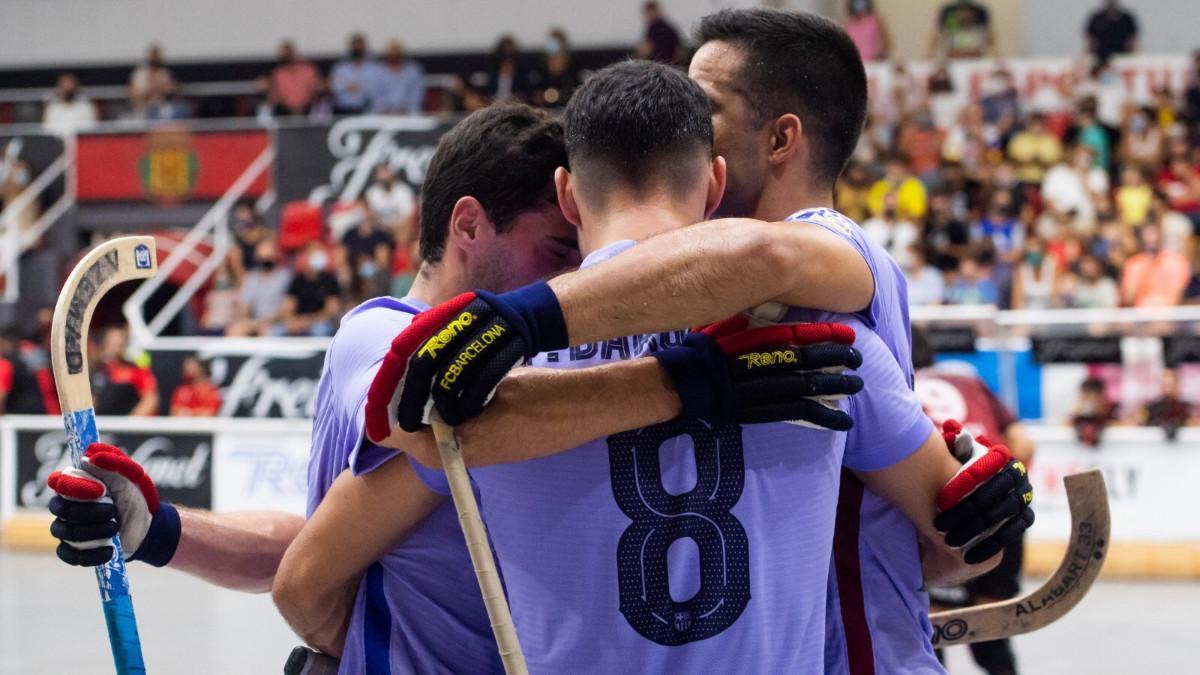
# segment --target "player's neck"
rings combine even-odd
[[[440,304],[469,289],[464,279],[453,271],[444,261],[436,265],[422,263],[406,296],[432,306]]]
[[[698,216],[689,210],[665,203],[631,203],[614,206],[597,215],[581,228],[579,240],[580,249],[584,256],[615,242],[625,240],[641,241],[661,233],[673,230],[698,222]]]
[[[765,188],[759,201],[754,216],[757,219],[768,222],[782,221],[800,209],[813,208],[833,208],[834,200],[832,186],[820,189],[815,189],[800,184],[797,180],[794,185],[781,182],[772,182]]]

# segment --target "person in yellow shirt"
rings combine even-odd
[[[1147,221],[1153,198],[1153,191],[1143,170],[1133,166],[1126,166],[1123,170],[1121,176],[1121,185],[1116,192],[1116,204],[1122,224],[1133,226],[1140,225]]]
[[[1028,184],[1040,184],[1047,169],[1061,161],[1063,150],[1061,140],[1047,129],[1045,115],[1035,112],[1030,118],[1029,123],[1025,129],[1014,136],[1008,144],[1008,155],[1018,164],[1018,175],[1020,182]]]
[[[866,166],[860,162],[851,160],[835,187],[835,208],[853,221],[861,223],[867,220],[870,215],[869,210],[869,200],[872,183]]]
[[[922,218],[927,210],[927,195],[925,187],[917,178],[912,175],[907,165],[901,160],[893,159],[888,161],[884,177],[874,183],[868,195],[868,206],[872,215],[879,216],[885,212],[885,198],[890,194],[896,194],[896,212],[899,217],[914,220]]]

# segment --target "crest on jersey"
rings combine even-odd
[[[823,225],[850,238],[853,231],[849,221],[845,216],[834,210],[821,208],[822,209],[809,209],[793,215],[787,220],[808,222]]]
[[[685,632],[690,628],[692,621],[692,615],[690,611],[678,611],[674,613],[674,627],[677,632]]]

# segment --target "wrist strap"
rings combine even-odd
[[[724,354],[711,336],[699,333],[691,333],[685,338],[683,346],[657,351],[652,354],[660,363],[668,375],[681,401],[681,416],[702,419],[712,422],[724,422],[732,418],[734,398]]]
[[[527,357],[532,357],[538,353],[569,348],[568,334],[564,316],[557,297],[547,283],[542,280],[499,296],[482,290],[476,291],[476,295],[486,301],[507,321],[519,330],[525,330]]]
[[[160,501],[158,509],[153,516],[149,527],[140,547],[130,559],[144,562],[156,567],[162,567],[168,564],[175,554],[181,535],[181,526],[180,517],[177,510],[170,502]]]

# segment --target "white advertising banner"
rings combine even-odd
[[[307,475],[311,437],[311,423],[307,420],[296,420],[285,430],[241,430],[220,432],[216,435],[214,453],[213,510],[218,511],[259,510],[280,510],[304,514],[306,509]]]
[[[1046,540],[1066,540],[1070,531],[1070,518],[1062,478],[1066,475],[1094,468],[1102,469],[1106,482],[1112,519],[1112,536],[1115,541],[1200,542],[1200,520],[1194,517],[1196,510],[1192,492],[1200,475],[1200,429],[1184,429],[1176,442],[1168,442],[1162,430],[1150,428],[1111,428],[1105,432],[1099,447],[1093,448],[1080,444],[1069,427],[1030,427],[1036,446],[1036,455],[1030,469],[1036,520],[1029,533],[1032,538]]]

